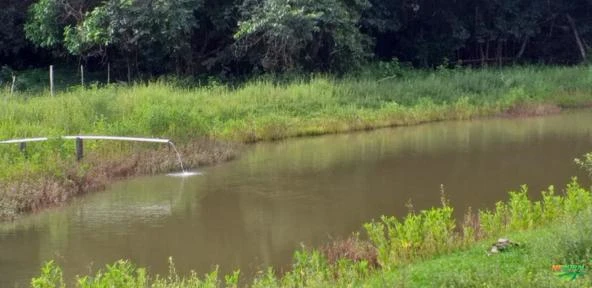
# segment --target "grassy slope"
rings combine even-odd
[[[567,230],[562,224],[556,224],[549,227],[536,229],[531,231],[510,233],[509,238],[522,244],[524,246],[506,252],[489,256],[486,253],[495,240],[483,241],[474,245],[468,250],[442,256],[410,265],[398,271],[389,272],[383,271],[376,274],[364,283],[363,286],[372,287],[588,287],[592,284],[590,274],[575,281],[568,281],[557,276],[550,268],[555,264],[577,264],[565,262],[564,255],[569,252],[567,247],[561,247],[560,243],[565,242],[572,232]],[[575,225],[569,226],[576,229]],[[590,237],[589,233],[584,237]]]

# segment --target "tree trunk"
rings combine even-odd
[[[181,64],[181,59],[180,61],[181,56],[176,53],[175,54],[175,68],[177,77],[179,77],[181,74],[181,69],[182,71]]]
[[[323,38],[324,34],[323,32],[320,32],[318,36],[319,36],[317,40],[316,38],[316,41],[313,41],[310,55],[313,62],[314,61],[318,58],[318,57],[320,49],[324,40]],[[324,59],[328,62],[330,61],[328,59]]]
[[[553,17],[551,21],[551,26],[550,24],[549,32],[547,36],[547,38],[551,38],[553,34],[555,26],[555,17]]]
[[[582,56],[582,61],[585,61],[587,57],[586,56],[586,51],[583,44],[576,26],[574,19],[568,14],[566,14],[566,17],[572,30],[574,34],[574,37],[576,41],[580,54],[581,58]]]
[[[211,39],[210,33],[206,32],[204,39],[199,50],[198,54],[194,56],[192,52],[191,55],[191,74],[193,75],[196,68],[201,71],[204,65],[203,63],[207,60],[207,57],[206,52],[208,47]]]
[[[503,50],[503,41],[501,40],[497,40],[496,59],[497,57],[498,66],[500,67],[502,66]]]
[[[530,37],[526,36],[523,41],[521,45],[520,49],[515,58],[517,59],[521,59],[525,51],[529,38]]]
[[[484,66],[485,64],[486,59],[485,57],[485,53],[483,49],[483,44],[481,43],[480,42],[479,46],[481,62],[481,66]]]
[[[205,54],[207,48],[209,44],[211,36],[210,37],[210,33],[206,32],[206,34],[204,38],[204,40],[200,49],[198,58],[202,59],[204,54]]]
[[[138,57],[138,52],[139,48],[137,47],[136,47],[134,55],[135,67],[135,73],[136,77],[140,78],[143,76],[140,73]]]
[[[486,62],[485,63],[487,66],[487,61],[490,57],[490,53],[489,55],[490,49],[490,40],[487,40],[486,44],[485,55]]]
[[[131,69],[130,58],[128,55],[127,60],[127,75],[128,83],[131,83]]]

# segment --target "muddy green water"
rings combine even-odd
[[[153,272],[162,274],[168,271],[167,259],[172,256],[179,271],[183,273],[194,270],[200,274],[210,271],[217,263],[223,273],[239,268],[248,276],[269,265],[282,269],[289,267],[292,253],[302,244],[317,247],[335,238],[344,237],[360,229],[363,223],[384,214],[406,215],[405,203],[410,199],[417,210],[439,205],[440,185],[444,185],[446,193],[460,216],[470,205],[473,209],[491,207],[497,201],[507,199],[507,191],[528,183],[534,196],[549,185],[563,186],[574,175],[585,176],[573,165],[573,159],[592,149],[592,111],[586,110],[539,118],[482,120],[469,122],[448,122],[367,132],[288,140],[281,142],[260,144],[248,147],[239,160],[200,170],[204,175],[184,179],[162,176],[135,179],[115,184],[107,191],[82,197],[67,206],[24,218],[12,223],[0,224],[0,287],[25,287],[45,260],[55,259],[64,267],[67,278],[87,273],[121,258],[128,258]]]

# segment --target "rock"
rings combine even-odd
[[[510,248],[510,247],[519,246],[519,244],[510,240],[506,238],[499,238],[497,242],[493,244],[490,250],[490,253],[496,253],[503,252]]]

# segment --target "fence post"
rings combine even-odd
[[[17,76],[13,74],[12,77],[11,91],[11,95],[13,95],[15,87],[16,77]]]
[[[49,70],[50,76],[50,90],[51,96],[54,96],[54,80],[53,69],[53,65],[50,65],[50,72]]]
[[[110,63],[107,63],[107,84],[111,83],[110,82]]]
[[[83,140],[81,138],[77,137],[76,140],[76,149],[77,161],[80,161],[83,157]]]
[[[80,65],[81,82],[81,84],[84,89],[84,66],[82,65]]]
[[[28,155],[26,149],[27,143],[25,142],[20,142],[19,144],[19,148],[22,154],[24,155],[25,159],[28,159]]]

